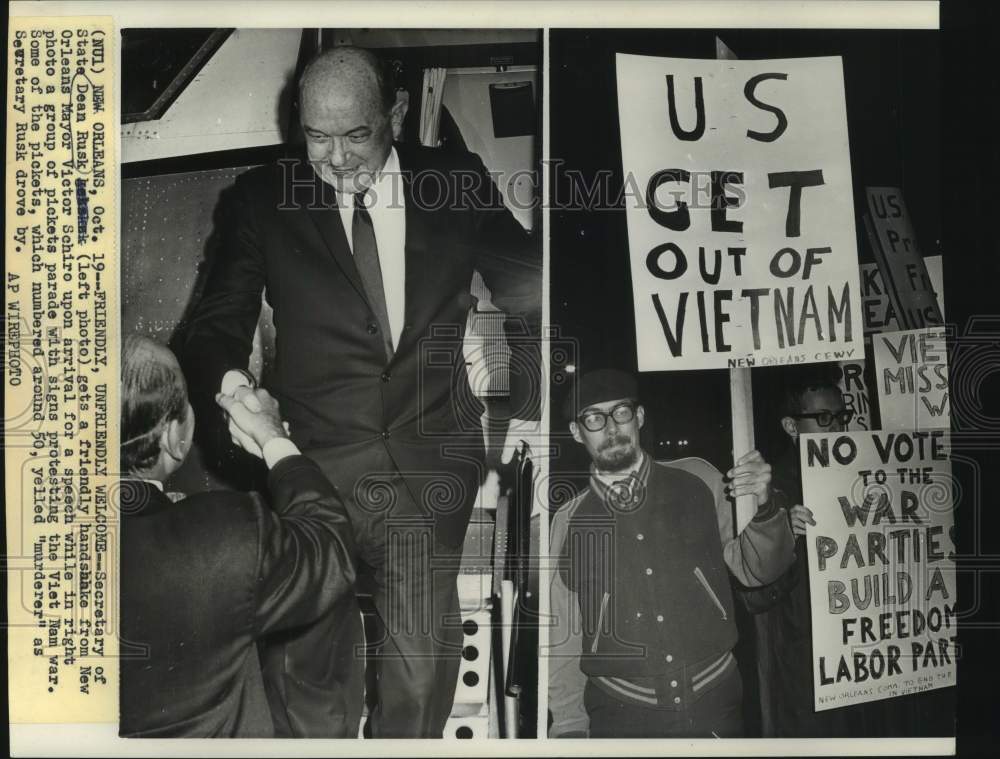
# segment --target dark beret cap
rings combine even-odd
[[[573,421],[582,410],[594,404],[621,399],[637,399],[637,383],[634,374],[615,369],[597,369],[577,376],[572,384],[564,401],[562,410],[566,421]]]

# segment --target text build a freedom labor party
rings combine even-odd
[[[953,501],[948,432],[943,430],[921,431],[818,433],[802,435],[800,448],[804,501],[811,505],[816,524],[807,528],[813,640],[815,710],[822,710],[954,685],[957,650],[956,590]]]
[[[676,59],[618,54],[617,77],[624,177],[645,202],[626,205],[640,371],[725,368],[851,359],[864,356],[852,190],[842,69],[839,57],[754,61]]]

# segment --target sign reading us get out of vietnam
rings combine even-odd
[[[618,101],[639,367],[641,371],[746,367],[848,360],[863,357],[863,336],[848,138],[841,59],[836,57],[756,61],[679,59],[617,54]]]

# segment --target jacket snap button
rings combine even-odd
[[[675,688],[678,686],[678,682],[676,680],[672,680],[671,683],[671,687]]]
[[[373,322],[369,322],[366,327],[368,334],[373,335],[377,334],[378,330],[378,326]]]
[[[681,698],[679,697],[674,697],[674,703],[676,704],[680,704],[681,702]]]
[[[667,654],[665,658],[665,659],[668,663],[673,661],[673,656],[669,654]]]

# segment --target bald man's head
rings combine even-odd
[[[308,64],[302,75],[299,88],[301,121],[310,162],[321,178],[341,193],[358,193],[370,187],[383,167],[391,149],[393,139],[400,134],[406,111],[406,98],[397,94],[382,63],[369,51],[352,47],[337,47],[324,52]]]
[[[374,54],[362,48],[343,46],[330,49],[315,57],[305,68],[300,78],[299,85],[300,102],[312,97],[322,97],[332,89],[341,88],[361,97],[373,99],[384,113],[388,113],[396,99],[395,87],[386,65]]]
[[[156,461],[160,454],[160,437],[170,423],[193,426],[184,377],[176,358],[168,348],[146,337],[130,334],[123,342],[121,376],[122,401],[121,414],[122,462],[124,471],[134,473],[147,471]]]

